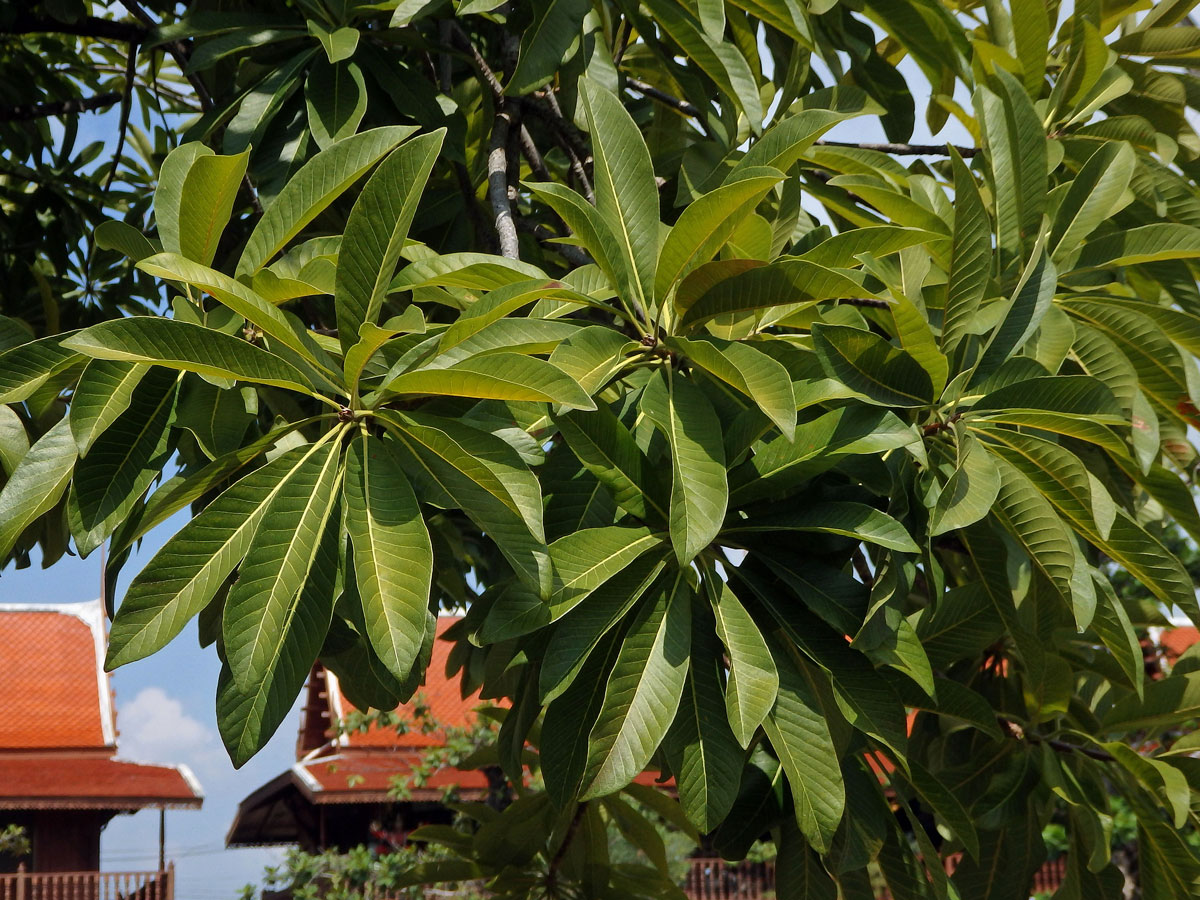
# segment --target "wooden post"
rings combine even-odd
[[[18,865],[16,883],[16,900],[25,900],[26,890],[25,880],[26,878],[26,867],[24,861]]]
[[[160,806],[159,836],[158,847],[158,868],[161,873],[165,868],[165,806]]]
[[[166,877],[166,888],[163,900],[174,900],[175,865],[173,861],[168,865]]]

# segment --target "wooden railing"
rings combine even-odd
[[[16,874],[0,874],[0,900],[173,900],[174,867],[172,863],[165,871],[139,872],[26,872],[23,863]]]
[[[774,896],[775,882],[774,865],[769,863],[749,863],[731,864],[717,858],[694,858],[689,860],[689,869],[682,889],[690,900],[760,900]],[[1060,857],[1044,864],[1034,875],[1032,889],[1033,893],[1053,893],[1061,885],[1066,873],[1066,857]],[[947,871],[952,874],[959,858],[956,854],[947,860]],[[885,888],[878,900],[888,900],[889,895]]]
[[[689,900],[758,900],[775,889],[774,865],[770,863],[746,863],[730,864],[719,858],[694,858],[689,861],[689,867],[683,889]]]

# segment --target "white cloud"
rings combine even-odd
[[[119,752],[120,757],[141,761],[169,763],[183,762],[199,769],[209,769],[221,759],[213,733],[201,722],[186,713],[181,702],[158,687],[147,687],[142,689],[132,700],[121,705],[118,712]]]

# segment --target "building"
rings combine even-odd
[[[24,828],[31,850],[22,858],[0,856],[0,896],[22,896],[19,891],[5,895],[6,881],[28,880],[33,887],[24,896],[37,896],[37,887],[72,878],[81,885],[80,897],[116,896],[99,876],[101,831],[115,815],[150,809],[199,808],[203,799],[199,785],[186,767],[146,764],[119,759],[113,695],[103,665],[106,640],[103,609],[99,601],[69,604],[0,604],[0,665],[4,671],[5,715],[0,718],[0,829],[13,823]],[[170,897],[160,839],[160,872],[121,874],[143,876],[136,884],[149,885],[146,895]]]
[[[296,749],[296,764],[246,797],[240,804],[225,842],[230,847],[295,844],[306,850],[348,849],[361,844],[399,844],[407,832],[422,824],[449,824],[453,814],[442,804],[447,788],[454,787],[462,800],[477,800],[487,796],[487,778],[477,770],[444,769],[433,773],[418,786],[409,786],[405,800],[397,801],[390,792],[394,781],[409,783],[415,767],[423,767],[428,749],[442,744],[440,732],[427,733],[413,717],[411,705],[402,706],[395,712],[408,731],[373,726],[362,732],[336,734],[333,723],[344,721],[356,710],[339,688],[337,676],[317,663],[309,676]],[[426,683],[417,695],[428,708],[428,720],[450,728],[465,728],[474,721],[477,696],[462,698],[458,679],[444,678],[450,643],[436,639]],[[438,638],[458,617],[439,617]]]

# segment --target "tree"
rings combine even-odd
[[[1200,538],[1191,486],[1200,324],[1198,138],[1186,117],[1198,99],[1191,3],[810,2],[374,3],[137,4],[121,20],[80,3],[44,3],[4,20],[6,85],[103,88],[95,55],[127,58],[124,94],[199,114],[150,138],[127,126],[146,162],[116,161],[129,198],[95,201],[47,169],[50,107],[3,112],[28,158],[6,162],[6,208],[15,209],[47,179],[74,212],[49,213],[69,251],[91,242],[81,275],[99,302],[55,286],[82,277],[50,253],[38,294],[70,301],[68,316],[38,318],[28,285],[5,294],[0,552],[21,563],[40,541],[44,558],[108,546],[105,593],[115,608],[108,665],[125,665],[159,650],[194,616],[224,662],[217,701],[222,737],[239,765],[275,731],[316,657],[337,672],[356,706],[390,708],[420,686],[438,608],[467,610],[453,636],[466,684],[509,702],[497,759],[516,782],[528,734],[541,724],[540,765],[555,813],[584,816],[648,766],[674,775],[687,819],[733,859],[767,831],[779,843],[781,896],[862,896],[871,862],[896,896],[1025,898],[1051,817],[1069,824],[1067,898],[1119,896],[1123,876],[1110,862],[1111,794],[1137,815],[1142,896],[1195,896],[1200,860],[1186,839],[1199,780],[1185,726],[1199,715],[1200,676],[1189,670],[1148,682],[1135,629],[1155,612],[1116,593],[1109,574],[1124,571],[1166,606],[1200,619],[1191,576],[1160,538],[1168,523]],[[115,600],[112,587],[135,542],[175,512],[195,514]],[[847,143],[822,137],[840,123],[877,118],[891,143]],[[918,108],[935,134],[953,118],[964,145],[909,145]],[[119,214],[88,235],[96,203]],[[939,859],[963,853],[951,879]]]

